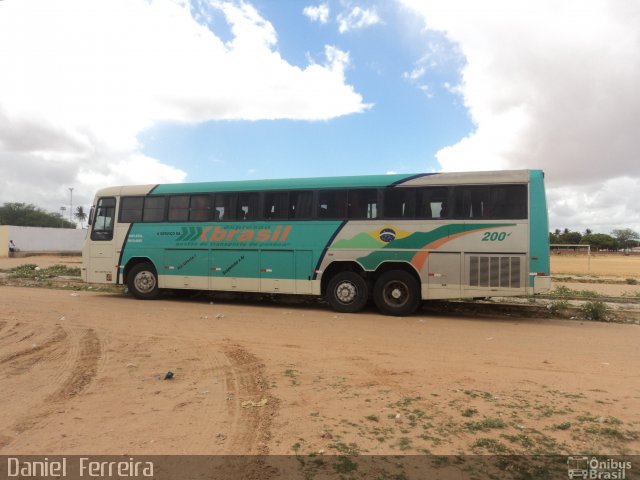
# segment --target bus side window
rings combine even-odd
[[[234,208],[235,200],[238,194],[232,193],[225,193],[223,194],[216,194],[214,201],[214,221],[227,221],[235,219],[234,212]]]
[[[415,189],[398,187],[399,188],[389,188],[384,190],[384,216],[387,218],[410,218],[414,216],[415,198]]]
[[[115,216],[115,207],[116,203],[115,198],[109,197],[111,198],[100,198],[97,205],[95,217],[91,234],[91,240],[104,241],[112,240]]]
[[[143,222],[161,222],[164,220],[165,206],[165,196],[159,197],[145,197],[143,216]]]
[[[236,211],[238,221],[239,220],[256,220],[259,216],[259,193],[240,193],[238,196],[238,203]]]
[[[455,218],[491,218],[492,214],[490,210],[489,199],[489,190],[488,186],[464,186],[455,188]]]
[[[119,221],[122,223],[133,223],[142,221],[143,207],[144,197],[121,197],[120,204],[120,208]]]
[[[263,218],[268,220],[271,219],[286,219],[288,216],[288,192],[267,192],[264,196],[264,212]]]
[[[348,190],[326,190],[324,191],[320,191],[318,197],[317,214],[319,218],[338,219],[342,219],[347,218],[347,209],[348,205],[347,201],[348,195]]]
[[[289,218],[302,219],[307,219],[312,217],[313,192],[309,191],[299,191],[297,192],[291,192],[289,196]]]
[[[448,187],[427,187],[417,189],[416,204],[416,218],[432,219],[447,218],[448,216],[447,200],[448,194]]]
[[[169,203],[168,220],[177,222],[184,221],[188,221],[189,211],[189,195],[181,195],[179,196],[173,196],[169,197]]]
[[[490,209],[493,218],[506,219],[527,219],[527,189],[525,185],[497,185],[490,187]]]
[[[190,202],[189,221],[208,221],[210,209],[209,205],[210,201],[210,195],[192,195]]]
[[[349,206],[348,217],[351,219],[370,219],[377,218],[377,190],[373,189],[357,189],[355,190],[350,190],[348,199],[349,201]]]
[[[318,218],[329,218],[329,202],[330,202],[329,198],[330,192],[324,192],[320,191],[322,192],[318,192],[318,198],[317,211],[316,213]]]

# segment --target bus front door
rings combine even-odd
[[[114,197],[103,197],[98,200],[91,226],[90,241],[86,243],[84,255],[87,260],[85,263],[87,271],[86,273],[88,282],[104,283],[115,283],[117,280],[117,260],[115,256],[114,226],[115,222],[116,200]]]

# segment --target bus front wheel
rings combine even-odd
[[[345,271],[337,274],[329,281],[326,296],[328,302],[333,309],[339,312],[346,313],[354,313],[363,309],[367,302],[368,298],[368,291],[367,284],[363,277],[357,273],[350,271]]]
[[[415,312],[419,305],[421,300],[419,283],[414,276],[407,272],[402,270],[393,270],[384,273],[379,277],[374,286],[373,296],[375,304],[384,315],[403,316],[409,315]]]
[[[158,298],[160,291],[158,287],[158,277],[155,269],[150,263],[141,263],[134,266],[129,273],[127,277],[127,285],[130,292],[138,299],[154,299]]]

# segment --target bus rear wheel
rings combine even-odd
[[[373,294],[374,301],[379,310],[385,315],[398,316],[406,316],[415,312],[419,306],[421,300],[419,283],[414,276],[407,272],[402,270],[392,270],[382,274],[375,283]]]
[[[130,271],[127,277],[127,285],[129,290],[136,298],[148,300],[158,298],[160,291],[158,287],[158,277],[155,268],[149,263],[145,263],[136,264]]]
[[[327,288],[326,298],[331,307],[338,312],[347,313],[354,313],[363,309],[367,302],[368,298],[368,289],[367,284],[363,277],[357,273],[350,271],[346,271],[336,274],[329,282]]]

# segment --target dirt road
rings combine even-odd
[[[587,322],[506,318],[384,317],[372,311],[356,315],[339,315],[327,309],[268,304],[171,299],[143,303],[123,295],[3,286],[0,295],[0,453],[120,454],[341,453],[576,453],[581,452],[640,453],[640,326]],[[163,380],[168,370],[175,374],[172,380]]]

